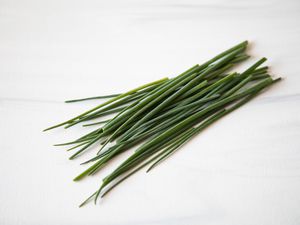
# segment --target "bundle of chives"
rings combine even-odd
[[[99,194],[105,195],[124,180],[145,166],[151,164],[147,172],[154,168],[197,134],[214,122],[243,105],[266,88],[281,79],[273,80],[268,73],[268,67],[259,67],[267,58],[263,58],[241,73],[227,71],[250,57],[245,52],[248,42],[244,41],[209,60],[201,65],[197,64],[181,74],[173,78],[164,78],[141,86],[124,93],[65,101],[68,103],[91,100],[109,98],[107,101],[69,120],[46,129],[44,131],[63,126],[68,128],[77,124],[92,121],[82,126],[100,126],[76,140],[56,145],[57,146],[73,145],[68,151],[79,149],[69,157],[73,159],[83,153],[97,143],[101,144],[101,148],[97,151],[97,155],[81,164],[93,163],[90,167],[74,178],[74,182],[96,173],[118,155],[136,145],[141,144],[133,154],[104,179],[99,189],[85,201],[81,206],[93,198],[96,203]],[[96,120],[106,115],[113,115],[109,119],[98,121]],[[110,147],[106,147],[108,143],[112,143]]]

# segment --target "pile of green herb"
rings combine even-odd
[[[96,204],[99,195],[103,196],[127,178],[145,166],[149,165],[148,171],[152,169],[175,152],[187,142],[211,124],[249,101],[264,89],[280,80],[280,78],[273,80],[268,73],[268,67],[260,67],[267,59],[262,58],[242,73],[230,72],[234,66],[249,58],[245,51],[249,42],[245,41],[229,49],[200,65],[196,65],[176,77],[170,78],[164,78],[141,86],[124,93],[120,94],[65,101],[69,103],[94,99],[110,98],[109,100],[69,120],[46,129],[44,131],[63,126],[67,128],[83,122],[83,126],[94,126],[98,128],[71,142],[55,145],[59,146],[71,145],[68,150],[76,151],[69,159],[74,159],[93,147],[101,146],[94,157],[82,164],[92,163],[90,167],[73,179],[77,181],[100,170],[118,155],[135,146],[139,145],[136,151],[104,179],[99,189],[80,205],[81,206],[93,198]],[[99,121],[99,118],[110,115],[111,119]]]

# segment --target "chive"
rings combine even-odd
[[[260,74],[262,75],[257,75],[252,77],[252,79],[253,81],[263,79],[270,77],[270,75],[266,74]]]
[[[102,99],[116,97],[122,94],[114,94],[112,95],[107,95],[99,96],[84,98],[78,99],[66,100],[65,103],[71,103],[76,102],[89,100]]]
[[[84,98],[80,99],[66,100],[65,103],[71,103],[76,102],[89,100],[102,99],[116,97],[122,94],[120,93],[121,94],[117,94],[107,95],[99,96]],[[145,88],[144,90],[136,92],[137,93],[144,93],[152,89],[154,89],[152,88],[156,86],[154,85],[152,86],[148,87],[150,88]]]
[[[83,142],[72,147],[66,150],[66,151],[70,151],[77,148],[81,146],[89,143],[89,141],[84,141],[86,142]]]
[[[64,125],[74,121],[75,120],[92,112],[102,107],[107,105],[120,99],[136,92],[143,89],[148,87],[165,81],[169,79],[167,78],[162,78],[162,79],[152,82],[149,83],[136,88],[131,90],[127,92],[117,96],[87,111],[71,119],[64,122],[48,128],[43,131],[45,131],[53,129]]]
[[[233,64],[228,64],[219,69],[209,74],[205,77],[205,79],[209,79],[210,80],[216,77],[221,75],[222,74],[226,71],[230,69],[235,65]]]
[[[249,58],[250,58],[250,56],[245,54],[241,55],[240,56],[235,58],[235,59],[232,60],[232,63],[238,63],[243,61]]]
[[[96,123],[84,124],[83,127],[84,127],[97,125],[109,122],[111,120],[103,120],[105,121],[94,122]]]
[[[90,116],[81,120],[79,120],[69,124],[70,125],[65,126],[65,128],[70,128],[68,127],[74,126],[74,125],[79,123],[85,121],[98,118],[104,116],[112,114],[119,112],[123,110],[128,107],[120,107],[113,109],[102,112],[97,113],[96,115]]]
[[[101,133],[102,133],[102,129],[100,128],[99,130],[99,128],[95,130],[91,132],[90,132],[87,134],[75,140],[75,141],[58,144],[53,145],[56,146],[62,146],[67,145],[76,144],[80,142],[84,141],[88,139],[90,139],[91,136],[97,135]]]

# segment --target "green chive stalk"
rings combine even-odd
[[[74,151],[69,159],[73,159],[83,154],[88,150],[97,149],[95,156],[80,164],[91,164],[88,168],[73,179],[78,181],[87,176],[94,175],[125,151],[129,150],[135,146],[138,146],[135,152],[104,178],[98,190],[79,206],[85,204],[92,199],[96,202],[99,196],[103,197],[126,179],[144,167],[150,165],[146,172],[150,171],[181,148],[189,141],[211,124],[248,102],[268,87],[281,79],[273,80],[268,71],[268,66],[261,66],[267,58],[260,59],[242,73],[232,71],[235,66],[245,61],[250,57],[246,52],[248,42],[244,41],[221,53],[202,64],[197,64],[184,72],[172,78],[163,78],[138,87],[123,93],[110,95],[104,95],[79,99],[67,100],[66,103],[72,103],[92,100],[97,101],[107,100],[71,119],[48,128],[45,131],[60,127],[68,128],[81,123],[83,128],[92,126],[96,128],[75,140],[59,144],[54,146],[68,146],[67,151]]]

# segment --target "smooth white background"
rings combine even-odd
[[[84,1],[64,0],[44,1],[22,0],[0,0],[0,174],[0,224],[113,224],[143,224],[147,225],[166,224],[193,224],[300,225],[300,70],[300,5],[300,1],[260,0],[248,1],[228,0],[224,1],[168,0],[156,1],[144,0]],[[142,171],[122,184],[96,206],[90,204],[80,210],[77,205],[99,186],[103,177],[117,165],[118,161],[95,176],[78,183],[73,183],[72,178],[85,168],[79,164],[83,159],[68,161],[68,154],[61,148],[54,148],[52,144],[75,138],[84,131],[79,127],[68,130],[59,129],[46,133],[40,132],[43,128],[66,119],[96,104],[95,102],[67,105],[62,102],[66,99],[121,92],[147,82],[166,76],[173,76],[231,46],[246,39],[251,43],[249,53],[254,57],[238,69],[241,70],[263,56],[267,57],[273,75],[282,76],[284,80],[242,108],[223,119],[205,131],[159,167],[147,175]]]

